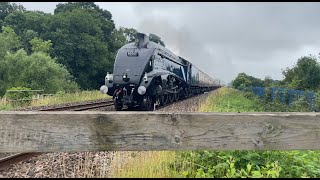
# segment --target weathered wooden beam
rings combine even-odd
[[[80,112],[43,112],[12,111],[8,112],[0,112],[0,152],[57,152],[87,151],[158,150],[273,150],[314,149],[320,149],[320,113],[180,113],[158,112],[98,112],[94,111]]]

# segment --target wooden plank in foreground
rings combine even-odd
[[[145,150],[257,150],[271,150],[312,149],[320,149],[320,113],[180,113],[158,112],[96,112],[92,111],[82,112],[43,112],[11,111],[9,112],[0,112],[0,152],[45,152],[100,151]]]

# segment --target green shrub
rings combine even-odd
[[[265,94],[263,99],[265,103],[272,102],[272,95],[271,88],[267,87],[266,89],[265,87]]]
[[[313,177],[320,177],[320,151],[309,151],[305,150],[293,151],[256,151],[252,150],[248,151],[243,151],[238,150],[234,151],[178,151],[176,161],[172,166],[172,169],[177,171],[185,177],[219,177],[217,178],[230,177],[236,178],[257,177],[264,178],[269,177],[273,178],[284,177],[290,178]],[[289,108],[286,104],[281,103],[278,94],[274,101],[270,101],[271,97],[270,89],[268,89],[265,98],[261,100],[256,100],[256,96],[254,96],[249,92],[243,93],[233,89],[221,88],[214,94],[208,98],[208,100],[201,110],[205,112],[231,112],[235,110],[241,112],[259,112],[261,109],[273,111],[308,111],[308,107],[305,98],[301,98],[293,103],[293,106]],[[318,93],[317,100],[320,105],[320,93]],[[286,101],[288,98],[288,92],[285,92]],[[243,106],[243,104],[248,104],[251,106]]]
[[[30,88],[22,87],[14,87],[7,90],[10,90],[6,92],[5,96],[8,102],[9,101],[14,107],[19,106],[26,106],[31,105],[32,99],[32,92],[28,91],[24,91],[27,90],[31,90]]]
[[[297,98],[297,100],[293,101],[289,108],[290,112],[307,112],[309,111],[309,107],[305,96],[301,96],[300,98]]]
[[[318,91],[315,93],[315,97],[313,103],[313,111],[318,112],[320,112],[320,91]]]

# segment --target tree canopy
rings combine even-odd
[[[70,75],[80,87],[82,89],[97,89],[104,83],[104,79],[106,72],[113,72],[113,66],[117,51],[122,46],[135,40],[134,36],[138,31],[129,27],[124,27],[116,28],[111,13],[107,10],[101,8],[93,2],[73,2],[61,3],[56,6],[53,14],[45,13],[41,11],[27,11],[23,6],[12,3],[5,3],[0,3],[0,26],[4,26],[0,35],[0,42],[3,46],[0,50],[0,61],[2,61],[0,69],[4,67],[4,62],[9,62],[9,58],[13,62],[16,57],[20,57],[25,60],[15,62],[20,63],[27,62],[29,58],[39,58],[45,61],[52,61],[61,65],[61,68],[65,68]],[[150,40],[160,44],[165,45],[159,36],[150,33]],[[0,81],[4,83],[5,79],[3,72],[0,76]],[[34,84],[42,84],[33,82],[31,87],[39,87]],[[31,84],[22,84],[26,86]],[[7,82],[8,88],[10,86]]]
[[[0,42],[3,42],[6,51],[0,55],[0,95],[4,95],[5,91],[10,88],[15,87],[25,87],[35,89],[44,89],[48,93],[54,93],[58,91],[73,91],[79,88],[77,85],[72,79],[72,77],[65,67],[61,64],[57,63],[55,59],[51,58],[47,53],[50,48],[50,41],[43,41],[42,39],[36,38],[32,39],[31,42],[33,51],[29,56],[24,49],[15,50],[19,45],[19,38],[12,28],[8,27],[3,27],[3,31],[0,35]]]
[[[316,58],[312,56],[305,56],[300,58],[299,58],[297,62],[293,68],[287,68],[282,72],[284,76],[284,78],[283,82],[289,87],[294,89],[305,90],[318,90],[320,87],[320,65]]]
[[[21,5],[15,4],[17,3],[5,2],[0,2],[0,20],[4,20],[6,16],[13,12],[18,11],[25,11],[25,8]]]
[[[320,64],[314,56],[310,55],[311,56],[304,56],[298,59],[296,64],[291,68],[287,67],[282,73],[284,75],[284,79],[279,81],[274,80],[268,76],[263,80],[248,75],[244,73],[239,73],[237,77],[232,81],[232,86],[238,89],[242,89],[246,87],[262,86],[267,87],[281,87],[289,89],[303,90],[318,91],[320,88]]]
[[[252,87],[259,86],[263,86],[264,84],[263,80],[262,80],[258,78],[256,78],[252,76],[250,76],[245,73],[239,73],[237,77],[232,81],[232,86],[237,89],[242,89],[246,87]]]

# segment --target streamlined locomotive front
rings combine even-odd
[[[121,110],[124,104],[128,106],[128,107],[132,107],[142,101],[142,97],[146,92],[146,87],[140,84],[148,79],[146,72],[151,71],[152,69],[152,65],[150,59],[154,50],[151,48],[147,48],[147,43],[143,36],[142,37],[138,37],[136,42],[128,44],[118,50],[114,65],[113,74],[107,74],[105,78],[105,85],[100,87],[100,91],[114,97],[115,105],[116,110]]]

